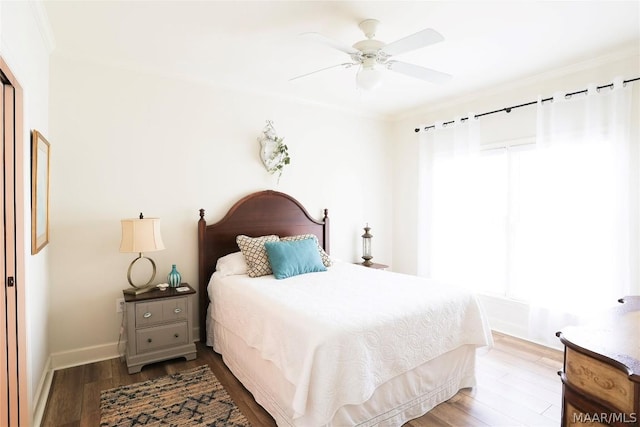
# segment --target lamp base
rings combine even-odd
[[[123,290],[123,293],[133,295],[137,295],[151,291],[152,291],[158,288],[154,285],[150,286],[136,288],[132,287]]]
[[[132,288],[123,291],[128,294],[136,295],[153,290],[155,286],[151,284],[155,278],[156,272],[156,266],[154,261],[150,258],[146,258],[150,263],[152,267],[152,272],[151,276],[147,282],[143,285],[137,285],[133,283],[131,275],[132,269],[136,262],[144,258],[143,254],[139,252],[139,257],[133,260],[130,265],[128,269],[127,276],[128,281]]]

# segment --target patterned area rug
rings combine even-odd
[[[101,427],[148,426],[185,426],[248,427],[250,424],[234,403],[206,364],[197,368],[143,382],[101,391]]]

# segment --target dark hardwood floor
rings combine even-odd
[[[405,427],[432,427],[449,426],[462,427],[485,426],[560,426],[561,383],[557,373],[562,367],[562,353],[499,333],[494,333],[495,346],[492,350],[478,349],[477,369],[478,387],[461,390],[452,398],[436,407],[424,416],[406,423]],[[198,357],[190,362],[180,359],[148,365],[138,374],[128,375],[125,363],[118,358],[55,371],[47,404],[41,425],[45,427],[72,426],[98,426],[100,419],[99,403],[101,390],[141,381],[207,364],[254,427],[275,426],[275,422],[254,400],[252,396],[227,369],[220,356],[205,346],[198,344]]]

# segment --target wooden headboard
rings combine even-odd
[[[242,234],[252,237],[274,234],[280,236],[286,236],[304,234],[313,234],[317,236],[320,245],[329,253],[329,225],[328,210],[324,208],[324,216],[322,221],[314,220],[300,203],[292,197],[286,194],[270,190],[253,193],[236,202],[219,222],[207,226],[204,217],[205,213],[204,209],[200,209],[200,218],[198,222],[198,289],[201,342],[206,343],[206,314],[209,301],[207,287],[211,276],[215,270],[217,260],[224,255],[239,251],[236,241],[236,236]]]

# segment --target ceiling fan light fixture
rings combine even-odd
[[[383,76],[383,72],[380,67],[371,67],[361,66],[359,70],[356,75],[357,88],[368,91],[373,90],[380,86],[382,82]]]
[[[295,77],[289,80],[293,80],[332,68],[340,66],[347,68],[354,66],[359,66],[356,76],[356,86],[359,90],[370,91],[380,86],[387,70],[432,83],[443,83],[451,79],[452,75],[417,65],[396,60],[395,55],[422,48],[443,41],[444,37],[439,33],[431,28],[427,28],[390,43],[385,43],[374,38],[379,24],[376,19],[368,19],[361,22],[359,26],[366,38],[348,46],[317,33],[305,33],[306,36],[317,40],[332,48],[345,53],[349,56],[350,62],[331,66]]]

